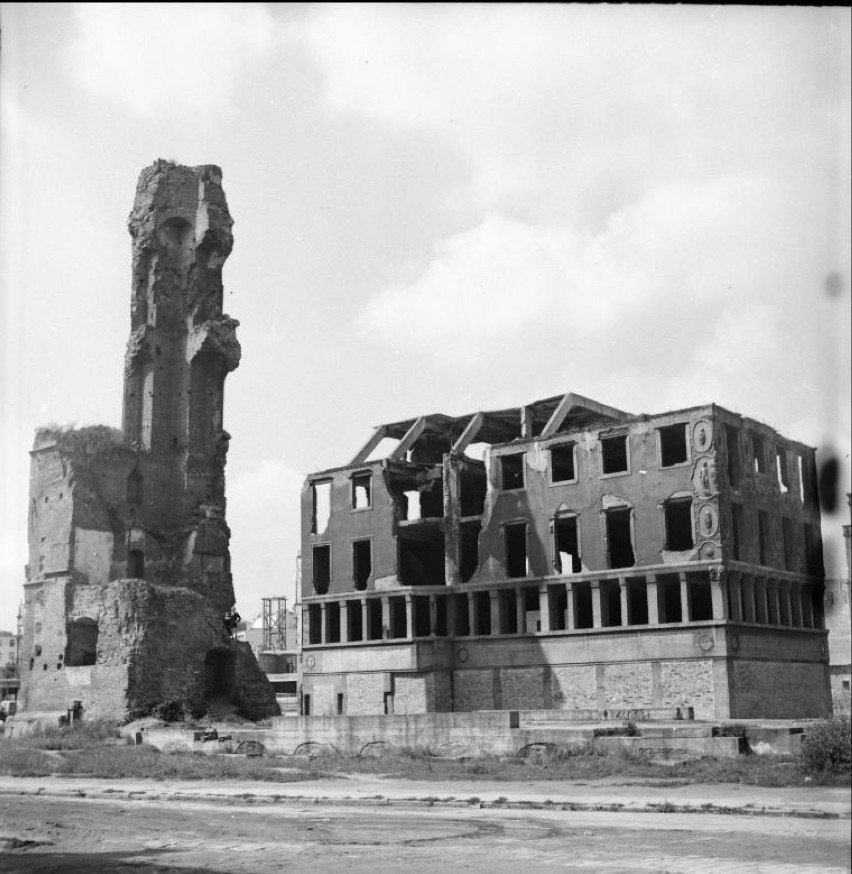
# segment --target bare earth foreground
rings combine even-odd
[[[673,787],[630,785],[612,783],[424,784],[375,778],[290,784],[155,782],[49,778],[6,778],[0,780],[0,870],[22,872],[132,871],[237,872],[444,871],[533,872],[541,869],[619,872],[840,872],[850,870],[849,797],[848,789],[772,790],[726,784]],[[562,809],[568,798],[580,809]],[[675,812],[686,808],[713,812]]]

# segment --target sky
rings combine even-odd
[[[262,596],[295,595],[301,487],[306,474],[347,463],[377,425],[431,413],[454,415],[510,407],[570,391],[640,414],[717,402],[842,459],[843,492],[850,490],[850,10],[842,8],[578,5],[3,4],[0,67],[0,628],[13,629],[24,577],[29,456],[35,427],[49,423],[120,424],[123,357],[130,326],[130,239],[126,226],[139,171],[159,158],[220,166],[234,225],[235,249],[224,267],[225,311],[240,322],[243,363],[225,382],[225,427],[232,435],[226,475],[236,605],[245,617],[259,613]],[[845,510],[823,519],[833,572]]]

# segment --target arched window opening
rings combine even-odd
[[[86,617],[67,622],[66,631],[66,647],[64,661],[65,667],[89,666],[95,664],[97,659],[98,623],[94,620]]]
[[[127,499],[128,503],[134,505],[143,503],[144,478],[137,467],[129,475],[127,481]]]
[[[145,579],[145,560],[144,551],[137,549],[129,550],[128,557],[128,561],[127,572],[128,578],[141,579]]]

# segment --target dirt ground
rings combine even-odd
[[[849,870],[849,820],[673,813],[669,814],[499,810],[474,808],[359,806],[322,803],[253,804],[237,797],[228,802],[68,798],[3,795],[0,806],[0,872],[269,872],[484,871],[495,874],[549,870],[611,872],[797,872],[841,872]]]

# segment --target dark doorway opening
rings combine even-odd
[[[204,687],[206,699],[221,698],[230,698],[233,693],[235,685],[235,657],[232,651],[225,649],[214,649],[207,652],[204,663]]]

